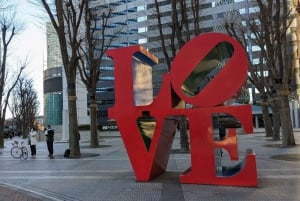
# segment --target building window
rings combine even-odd
[[[45,101],[44,108],[44,114],[45,122],[46,124],[55,125],[61,125],[62,123],[62,116],[63,106],[62,93],[60,92],[57,92],[53,93],[48,93],[44,95],[44,103]]]
[[[147,43],[147,38],[142,38],[138,40],[139,45],[140,44],[144,44]]]
[[[138,33],[143,33],[147,32],[147,27],[140,27],[142,28],[138,28]]]

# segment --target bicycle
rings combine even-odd
[[[12,157],[14,158],[18,158],[22,159],[22,158],[26,160],[28,157],[28,151],[26,147],[26,146],[22,145],[24,144],[23,140],[20,144],[18,141],[14,141],[14,143],[12,143],[13,146],[10,151]]]

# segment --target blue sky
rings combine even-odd
[[[15,56],[12,58],[18,58],[13,61],[19,60],[23,60],[27,57],[29,62],[25,70],[25,74],[34,80],[34,88],[38,93],[40,105],[39,114],[43,114],[43,72],[44,64],[46,64],[46,38],[45,25],[39,22],[34,15],[34,8],[25,0],[17,1],[17,18],[24,22],[24,29],[16,37],[12,45],[13,45],[12,54]]]

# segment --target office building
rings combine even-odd
[[[46,27],[47,39],[47,64],[44,70],[44,123],[49,124],[55,126],[62,126],[62,112],[63,108],[62,95],[63,82],[62,84],[62,69],[63,71],[62,64],[61,55],[60,51],[59,44],[56,33],[51,23],[47,23]]]
[[[61,52],[58,39],[57,34],[50,22],[46,24],[47,42],[47,64],[44,70],[44,123],[47,127],[48,124],[55,129],[56,135],[55,134],[56,139],[60,139],[67,140],[68,138],[68,119],[67,89],[66,78],[62,62]],[[85,87],[78,76],[76,85],[77,101],[77,111],[79,115],[78,120],[79,125],[85,124],[89,124],[88,112],[87,107],[87,91]]]
[[[162,48],[158,26],[157,15],[154,0],[112,0],[108,1],[100,0],[90,0],[91,7],[97,11],[101,12],[101,10],[106,9],[110,5],[114,7],[112,15],[109,18],[107,32],[105,36],[107,40],[113,37],[114,39],[110,45],[110,48],[117,48],[140,44],[158,57],[161,64],[153,67],[153,91],[154,97],[159,91],[163,74],[168,71],[167,66],[161,63],[165,63]],[[200,33],[211,32],[226,32],[223,26],[225,18],[233,17],[237,14],[243,15],[243,20],[247,19],[250,14],[258,11],[255,0],[201,0],[199,6],[199,17],[200,21],[199,26]],[[107,115],[108,108],[114,104],[114,77],[113,72],[114,68],[112,62],[109,58],[105,58],[100,67],[101,73],[99,83],[97,89],[97,106],[98,124],[105,130],[110,124]],[[162,24],[164,36],[168,39],[167,42],[170,43],[171,35],[172,31],[170,25],[172,22],[172,9],[171,4],[172,0],[159,0]],[[82,101],[78,106],[78,112],[79,124],[88,124],[89,120],[89,97],[83,85],[79,84],[82,91],[76,95],[82,95],[82,98],[77,98]],[[247,50],[253,64],[258,63],[260,59],[256,58],[256,53],[260,49],[251,43],[249,39]],[[194,31],[193,17],[191,13],[191,8],[190,1],[187,0],[188,14],[188,19],[191,30]],[[99,20],[97,27],[101,31],[101,21]],[[250,94],[254,97],[253,91],[250,90]],[[63,113],[68,114],[65,108]],[[246,24],[244,20],[240,23]]]

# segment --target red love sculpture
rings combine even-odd
[[[107,51],[107,55],[113,59],[115,70],[115,105],[109,109],[109,117],[115,119],[119,129],[132,166],[136,176],[137,181],[148,181],[166,171],[168,161],[177,124],[176,116],[186,116],[189,120],[191,159],[191,166],[180,178],[181,183],[211,184],[245,186],[258,186],[255,154],[249,150],[243,161],[233,167],[217,166],[215,158],[215,150],[221,148],[227,151],[232,160],[238,160],[238,153],[235,129],[228,129],[228,133],[225,139],[218,141],[214,140],[212,117],[216,114],[225,114],[233,116],[240,121],[246,133],[253,133],[251,105],[229,106],[220,106],[225,101],[234,95],[243,85],[247,75],[248,62],[246,53],[239,43],[227,35],[215,33],[207,33],[196,37],[187,43],[178,53],[174,59],[170,73],[164,74],[163,84],[158,95],[153,102],[146,100],[147,105],[137,105],[135,100],[136,90],[133,86],[135,81],[140,77],[132,70],[136,62],[146,61],[140,67],[144,69],[156,63],[157,59],[141,46],[134,46],[116,49]],[[221,55],[225,52],[220,47],[224,45],[230,47],[230,54],[226,59],[226,63],[206,84],[204,79],[198,79],[198,75],[202,78],[206,78],[216,68],[214,64],[219,62],[215,55]],[[186,110],[180,103],[177,97],[194,106]]]

